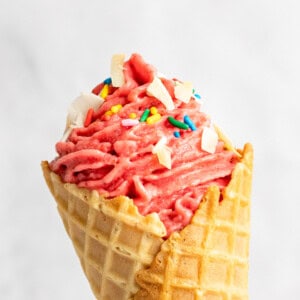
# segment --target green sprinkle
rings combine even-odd
[[[147,119],[150,113],[150,109],[146,109],[143,113],[141,117],[140,118],[140,122],[145,122]]]
[[[186,124],[177,120],[174,118],[170,116],[168,118],[169,123],[178,128],[187,130],[188,128],[189,130],[189,126]]]

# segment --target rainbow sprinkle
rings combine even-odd
[[[100,93],[99,96],[104,99],[108,96],[109,90],[109,85],[107,84],[105,84]]]
[[[140,118],[140,122],[145,122],[147,119],[150,113],[150,109],[146,109],[143,113],[141,117]]]
[[[194,123],[187,114],[186,116],[185,114],[184,119],[184,123],[188,125],[191,130],[194,131],[197,129]]]
[[[102,82],[105,84],[110,85],[112,83],[112,79],[110,77],[106,79]]]
[[[169,123],[173,125],[175,127],[186,130],[189,129],[189,126],[186,124],[177,120],[174,118],[170,116],[168,118]]]
[[[110,110],[106,111],[104,115],[107,116],[112,116],[113,114],[114,113]]]
[[[179,131],[174,131],[174,133],[173,133],[176,138],[180,138],[180,136],[181,136]]]
[[[155,123],[159,121],[161,119],[161,115],[157,113],[155,114],[151,115],[153,116],[148,117],[146,121],[148,125],[149,124],[150,125]]]
[[[158,109],[157,108],[153,106],[153,107],[150,108],[150,113],[153,115],[158,114]]]
[[[84,127],[88,127],[92,122],[94,111],[93,107],[92,109],[91,107],[87,112],[86,117],[84,123]]]
[[[110,110],[113,112],[111,113],[115,113],[114,114],[119,112],[122,108],[122,105],[121,104],[117,104],[117,105],[112,106]]]
[[[131,127],[139,124],[139,121],[136,119],[122,119],[121,122],[122,126],[127,127]]]
[[[135,119],[137,117],[136,113],[133,112],[129,114],[129,118],[131,119]]]

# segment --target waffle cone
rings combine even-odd
[[[86,276],[97,299],[114,300],[128,300],[139,290],[135,280],[136,272],[149,266],[158,252],[163,241],[161,237],[167,233],[157,214],[152,214],[145,217],[140,215],[132,200],[126,197],[122,196],[107,200],[100,196],[97,192],[79,188],[76,185],[62,182],[59,176],[50,171],[48,163],[44,160],[42,167],[47,184],[57,203],[58,209],[66,230],[72,241]]]
[[[160,252],[156,256],[150,267],[146,270],[140,270],[137,274],[136,279],[141,288],[133,299],[174,300],[180,299],[191,300],[197,299],[206,300],[243,300],[248,299],[248,270],[250,211],[250,197],[252,173],[253,150],[251,144],[246,144],[242,153],[242,158],[233,171],[231,181],[222,194],[221,202],[220,199],[221,194],[217,186],[210,187],[204,197],[190,224],[180,232],[175,232],[162,244]]]
[[[248,261],[251,181],[253,152],[251,145],[247,144],[244,148],[241,159],[234,169],[230,183],[222,194],[223,198],[220,203],[220,190],[215,185],[208,189],[190,224],[180,232],[175,232],[164,242],[162,238],[166,233],[166,229],[156,214],[141,216],[132,200],[123,196],[107,200],[96,192],[77,187],[75,184],[63,183],[59,177],[49,169],[48,161],[41,162],[46,182],[57,203],[58,209],[66,230],[72,241],[84,271],[96,298],[108,300],[137,299],[165,299],[184,300],[195,299],[212,300],[225,299],[229,300],[248,299]]]

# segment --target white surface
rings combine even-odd
[[[238,146],[250,140],[255,148],[255,169],[253,193],[250,285],[251,299],[295,300],[300,298],[300,220],[299,216],[300,198],[298,190],[300,163],[299,137],[300,65],[299,45],[300,27],[298,2],[289,0],[207,1],[144,1],[140,0],[122,1],[36,1],[0,1],[0,166],[0,195],[1,199],[0,220],[0,298],[12,300],[93,299],[70,242],[67,238],[52,199],[43,180],[39,164],[41,160],[54,158],[54,144],[62,136],[68,104],[83,91],[87,91],[109,75],[111,54],[124,52],[128,55],[138,51],[164,74],[193,82],[205,100],[205,108]]]

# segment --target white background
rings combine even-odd
[[[0,299],[11,300],[94,299],[71,244],[64,230],[54,202],[43,180],[40,165],[41,159],[52,159],[55,155],[54,146],[63,133],[67,106],[82,91],[88,91],[95,85],[109,76],[111,54],[123,52],[128,56],[133,52],[139,52],[164,74],[193,82],[205,100],[204,108],[240,148],[247,140],[253,143],[255,150],[255,167],[252,203],[252,229],[250,271],[250,295],[252,300],[269,299],[300,299],[300,217],[299,173],[300,169],[299,131],[300,127],[300,49],[299,45],[300,27],[298,1],[261,0],[153,1],[136,0],[126,1],[82,1],[0,0],[0,202]]]

